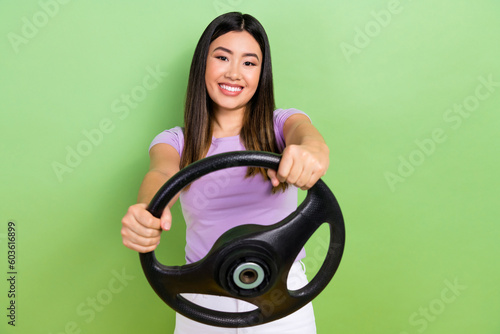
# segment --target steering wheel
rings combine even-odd
[[[139,254],[144,273],[153,289],[164,302],[177,312],[196,321],[219,327],[246,327],[266,323],[286,316],[301,308],[318,295],[327,285],[334,275],[339,265],[343,253],[345,238],[345,230],[342,213],[335,197],[321,179],[308,191],[305,199],[294,212],[281,221],[269,226],[250,224],[234,227],[220,236],[206,256],[197,262],[181,266],[167,266],[159,263],[153,252]],[[167,204],[176,194],[193,181],[211,172],[231,167],[246,166],[269,168],[277,170],[281,156],[273,153],[253,151],[240,151],[218,154],[198,161],[181,170],[165,183],[149,204],[148,211],[158,219]],[[330,240],[325,260],[316,276],[303,288],[292,291],[288,290],[286,280],[289,271],[295,259],[307,241],[322,223],[327,223],[330,228]],[[246,312],[221,312],[205,308],[189,301],[181,293],[196,293],[231,297],[254,304],[257,308]]]

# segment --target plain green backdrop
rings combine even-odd
[[[500,112],[500,2],[493,0],[264,1],[234,0],[184,1],[97,1],[28,0],[0,2],[0,141],[1,148],[0,199],[0,311],[1,333],[172,333],[174,314],[153,292],[143,275],[137,254],[121,245],[120,219],[136,198],[138,187],[148,167],[148,146],[155,134],[182,123],[182,113],[189,66],[196,42],[207,24],[220,13],[236,10],[255,15],[266,28],[271,43],[277,104],[281,108],[295,107],[308,113],[331,148],[331,166],[324,179],[338,197],[346,221],[347,243],[340,269],[326,290],[314,301],[318,333],[375,334],[460,333],[500,334],[500,300],[498,170]],[[163,260],[176,265],[183,262],[184,226],[179,206],[174,206],[174,230],[164,234],[158,255]],[[9,297],[7,242],[9,221],[16,224],[16,327],[8,325]],[[318,268],[326,238],[322,230],[307,245],[309,257],[305,260],[310,278]]]

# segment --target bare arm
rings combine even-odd
[[[305,190],[313,186],[327,171],[329,164],[329,150],[323,138],[316,128],[312,125],[308,117],[301,114],[296,114],[291,116],[286,120],[283,130],[286,146],[284,150],[281,162],[277,173],[270,170],[268,173],[274,186],[281,182],[287,182]]]
[[[138,203],[144,203],[148,204],[162,185],[176,173],[179,171],[180,158],[176,150],[171,146],[167,144],[157,144],[150,149],[150,168],[148,172],[145,176],[139,190],[138,197]],[[174,203],[178,196],[176,196],[169,204],[170,208]]]
[[[169,230],[171,226],[171,217],[170,208],[177,199],[178,195],[169,203],[163,212],[160,219],[154,217],[146,210],[148,204],[162,185],[179,170],[180,157],[176,150],[171,146],[166,144],[157,144],[150,149],[150,169],[144,178],[139,190],[138,199],[138,203],[129,207],[129,208],[122,220],[122,227],[121,232],[124,245],[133,250],[140,252],[149,252],[155,249],[159,243],[162,229]]]

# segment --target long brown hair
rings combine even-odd
[[[258,43],[263,55],[263,59],[258,87],[255,93],[247,105],[240,134],[240,138],[247,150],[253,150],[280,153],[276,143],[273,122],[273,112],[275,108],[270,47],[266,32],[262,26],[252,15],[235,12],[231,12],[219,16],[208,25],[197,44],[192,60],[187,91],[184,118],[184,147],[179,168],[183,168],[192,163],[205,157],[211,144],[213,131],[212,126],[214,118],[212,107],[212,102],[208,94],[205,81],[206,61],[211,42],[217,38],[231,31],[246,31],[252,35]],[[262,168],[248,167],[247,176],[253,176],[260,173],[267,179],[266,170]],[[284,191],[286,184],[282,184],[278,187]]]

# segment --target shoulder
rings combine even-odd
[[[286,109],[278,109],[274,110],[273,115],[274,123],[275,127],[283,127],[286,121],[290,116],[295,115],[303,115],[310,119],[310,117],[304,112],[298,109],[293,108],[290,108]]]
[[[184,143],[184,133],[182,127],[177,126],[173,128],[165,130],[160,133],[154,138],[149,147],[149,151],[154,146],[161,143],[170,145],[181,155],[183,149]]]

